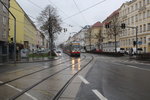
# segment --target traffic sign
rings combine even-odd
[[[141,45],[142,43],[142,41],[138,41],[138,44]]]

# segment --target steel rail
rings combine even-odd
[[[32,72],[18,77],[4,82],[2,83],[0,83],[0,86],[2,86],[9,83],[20,79],[31,75],[35,74],[39,72],[41,72],[48,69],[55,67],[57,67],[57,66],[65,63],[69,61],[70,61],[72,60],[68,60],[63,62],[62,62],[58,64],[45,68]]]
[[[53,98],[52,100],[58,100],[62,94],[66,89],[72,81],[79,73],[80,72],[86,67],[88,66],[86,65],[88,65],[93,61],[94,57],[92,55],[92,59],[85,65],[76,73],[70,78],[67,82],[61,89]]]
[[[73,64],[71,64],[68,66],[50,75],[44,78],[31,86],[25,89],[21,92],[10,98],[7,100],[15,100],[22,95],[33,88],[46,80],[55,75],[69,68],[73,65],[79,64],[77,63]],[[85,55],[83,59],[80,60],[83,61],[86,57]]]

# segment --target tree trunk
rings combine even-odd
[[[115,53],[117,53],[117,44],[116,37],[116,33],[115,35]]]

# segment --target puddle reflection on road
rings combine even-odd
[[[72,74],[76,73],[77,71],[81,69],[80,63],[81,65],[80,60],[82,59],[78,58],[72,58],[72,62],[71,60],[72,64]],[[76,63],[77,63],[77,64],[76,65]]]

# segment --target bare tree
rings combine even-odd
[[[88,51],[91,51],[92,47],[91,48],[92,44],[92,39],[91,26],[87,31],[87,33],[85,34],[87,34],[85,42],[86,40],[87,44],[87,49],[88,47],[91,49]],[[86,48],[86,52],[87,50]]]
[[[101,47],[100,49],[100,45],[101,46],[103,45],[101,44],[103,41],[102,30],[100,29],[98,33],[98,34],[95,35],[95,39],[97,39],[97,45],[99,50],[103,48]]]
[[[115,39],[115,52],[117,52],[117,36],[119,36],[120,31],[121,31],[119,19],[118,15],[120,14],[115,14],[113,17],[112,16],[108,22],[110,27],[106,29],[108,30],[106,30],[107,32],[107,38],[111,39]]]
[[[40,28],[44,33],[48,34],[49,38],[49,43],[50,41],[49,45],[50,43],[49,47],[52,53],[54,45],[54,41],[57,37],[57,33],[58,34],[60,33],[62,28],[61,29],[60,23],[61,25],[61,20],[57,14],[57,10],[53,7],[50,5],[48,5],[40,14],[38,18],[37,19],[39,26],[40,24]]]

